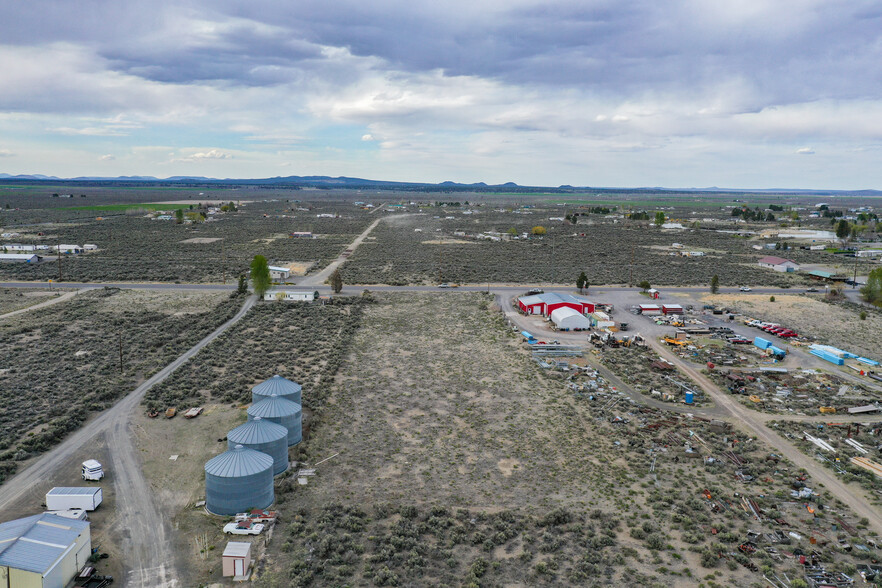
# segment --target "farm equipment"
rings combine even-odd
[[[823,414],[827,414],[830,413],[834,414],[836,413],[836,409],[835,407],[825,406],[820,406],[819,408],[819,412]]]
[[[688,344],[688,342],[684,340],[680,340],[665,336],[663,339],[664,342],[670,345],[679,346],[684,346]]]

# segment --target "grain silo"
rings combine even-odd
[[[277,475],[287,470],[289,465],[288,458],[288,431],[285,427],[267,420],[258,417],[230,431],[227,436],[228,445],[231,449],[238,445],[264,453],[273,458],[274,463],[273,474]]]
[[[284,426],[288,431],[288,446],[296,445],[302,440],[302,412],[301,405],[275,395],[271,395],[266,399],[252,405],[247,409],[248,421],[253,420],[257,417]]]
[[[296,383],[278,375],[275,375],[252,388],[252,403],[257,403],[273,395],[289,400],[298,404],[302,404],[301,399],[302,388],[300,384]]]
[[[266,508],[274,502],[273,474],[273,458],[264,453],[237,445],[231,449],[209,460],[205,465],[206,507],[209,512],[220,515],[232,515],[255,508]]]

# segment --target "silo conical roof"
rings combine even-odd
[[[205,471],[207,475],[225,478],[236,478],[254,475],[269,470],[273,467],[273,458],[263,453],[238,445],[233,448],[209,460],[205,465]]]
[[[247,410],[248,420],[260,418],[274,422],[286,428],[288,432],[288,446],[292,446],[302,442],[302,409],[301,405],[272,394],[266,399],[251,405]]]
[[[256,403],[274,395],[290,400],[301,405],[301,400],[302,386],[279,375],[275,375],[252,388],[252,402]]]
[[[274,460],[273,474],[277,475],[287,470],[289,466],[288,457],[288,444],[289,432],[286,426],[257,417],[230,431],[227,436],[228,443],[230,448],[240,445],[269,455]]]
[[[247,414],[252,417],[273,418],[285,417],[293,415],[302,411],[301,405],[297,403],[275,395],[272,395],[264,400],[251,405],[247,410]]]
[[[240,444],[245,446],[269,443],[276,441],[287,436],[287,429],[283,426],[267,420],[265,420],[261,417],[257,417],[253,420],[249,421],[230,431],[227,436],[228,441],[233,445]]]

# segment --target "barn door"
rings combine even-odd
[[[234,576],[245,576],[245,570],[244,566],[245,562],[244,559],[237,558],[233,560],[234,566]]]

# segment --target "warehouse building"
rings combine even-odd
[[[19,253],[21,254],[7,253],[0,253],[0,262],[27,263],[37,263],[40,261],[40,257],[35,254]]]
[[[579,312],[566,306],[562,306],[552,311],[550,317],[556,328],[563,331],[574,331],[590,329],[591,325],[589,319]]]
[[[758,264],[763,267],[775,270],[781,272],[794,272],[799,270],[799,265],[792,260],[787,259],[774,256],[767,256],[758,260]]]
[[[86,521],[75,520],[46,513],[0,524],[0,586],[28,588],[64,588],[87,562],[91,552],[90,524]]]
[[[521,297],[518,300],[518,304],[521,311],[527,314],[540,314],[544,316],[549,316],[555,310],[562,307],[568,307],[582,314],[587,314],[595,311],[595,303],[568,294],[548,293],[534,295]]]

